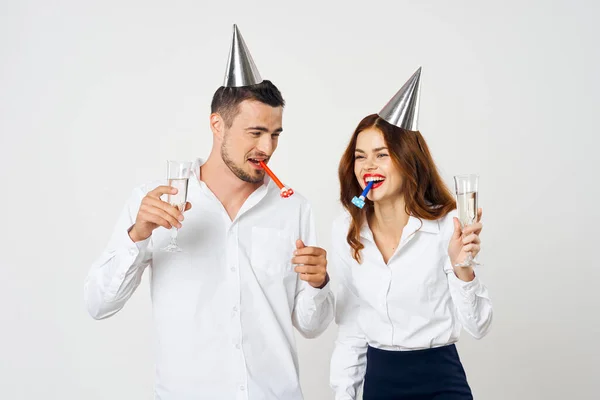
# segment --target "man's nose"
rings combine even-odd
[[[272,156],[271,155],[273,151],[273,143],[271,139],[271,135],[269,134],[264,134],[260,137],[258,145],[256,146],[258,150],[268,156]]]

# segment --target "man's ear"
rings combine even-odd
[[[221,140],[223,139],[225,124],[225,122],[220,114],[216,113],[212,113],[209,118],[210,122],[210,127],[214,135]]]

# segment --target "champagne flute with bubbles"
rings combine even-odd
[[[467,175],[460,175],[454,176],[455,185],[457,200],[458,218],[463,229],[468,226],[476,222],[478,211],[478,175],[472,174]],[[458,267],[466,267],[474,265],[481,265],[475,260],[470,252],[466,259],[461,263],[454,264]]]
[[[167,163],[167,173],[168,185],[177,189],[177,194],[168,194],[167,201],[169,204],[179,209],[180,212],[184,212],[187,200],[187,194],[189,178],[191,174],[192,164],[191,162],[172,161],[170,159]],[[183,250],[178,246],[177,241],[178,228],[172,226],[170,242],[163,250],[169,252],[182,252]]]

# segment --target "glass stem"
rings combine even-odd
[[[472,265],[474,260],[471,252],[469,252],[465,261],[465,265],[466,264]]]
[[[171,230],[171,235],[170,244],[174,246],[177,246],[177,242],[178,228],[174,227],[172,227]]]

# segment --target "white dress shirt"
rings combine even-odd
[[[145,268],[150,267],[150,285],[156,337],[155,400],[230,399],[302,399],[293,326],[305,337],[314,337],[322,333],[333,319],[333,295],[328,284],[322,289],[313,288],[295,273],[291,262],[296,239],[302,239],[307,246],[316,245],[314,222],[308,202],[298,193],[287,199],[280,198],[278,187],[266,177],[265,183],[250,195],[232,222],[221,203],[199,177],[199,170],[202,160],[198,160],[194,176],[189,180],[188,201],[194,205],[186,214],[177,238],[183,253],[171,253],[159,250],[169,242],[170,232],[163,228],[156,229],[148,240],[133,243],[127,232],[134,222],[142,199],[148,192],[164,182],[145,185],[134,190],[117,223],[108,246],[93,265],[85,282],[85,300],[89,313],[96,319],[107,318],[122,309],[139,284]]]
[[[457,215],[455,211],[436,221],[421,220],[411,216],[403,231],[399,246],[386,264],[374,240],[373,235],[367,223],[361,228],[362,265],[354,260],[346,238],[351,219],[349,214],[344,214],[334,222],[332,233],[332,249],[329,253],[329,261],[339,282],[339,291],[336,295],[336,322],[340,327],[331,362],[331,385],[335,392],[337,400],[355,399],[363,380],[366,368],[366,354],[368,345],[384,350],[403,351],[432,348],[457,342],[462,327],[477,339],[483,337],[489,329],[492,318],[492,307],[487,290],[478,277],[469,283],[459,280],[454,273],[448,254],[447,248],[454,229],[452,217]]]

